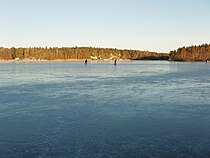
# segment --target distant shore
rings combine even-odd
[[[50,62],[48,61],[57,62],[63,62],[67,61],[72,62],[81,62],[85,60],[86,59],[82,60],[84,59],[69,59],[65,60],[63,59],[49,60],[42,60],[28,59],[21,59],[17,60],[14,59],[10,60],[0,60],[0,62]]]
[[[70,59],[64,60],[64,59],[48,60],[41,60],[27,59],[17,60],[14,59],[10,60],[0,60],[0,62],[83,62],[87,59]],[[109,59],[105,60],[107,59],[103,60],[92,60],[90,59],[87,61],[92,62],[90,61],[95,62],[111,62],[115,60],[107,60]],[[126,59],[124,60],[120,59],[117,61],[135,61],[137,60],[132,60]]]
[[[21,60],[0,60],[0,63],[22,63],[26,62],[31,63],[29,62],[33,63],[32,62],[36,63],[49,62],[56,62],[54,63],[59,62],[85,62],[86,59],[69,59],[65,60],[61,59],[51,60],[40,60],[28,59],[25,59]],[[210,61],[181,61],[165,60],[136,60],[124,59],[121,59],[117,60],[118,62],[121,61],[127,62],[132,61],[161,61],[176,62],[194,63],[198,62],[209,63]],[[114,60],[93,60],[89,59],[88,62],[92,63],[97,62],[114,62]]]
[[[186,47],[180,48],[169,53],[160,53],[148,51],[133,50],[108,48],[81,47],[64,47],[60,48],[56,47],[50,48],[35,47],[25,48],[8,48],[0,47],[0,62],[4,62],[9,61],[9,62],[18,61],[32,62],[39,61],[67,61],[74,62],[86,60],[100,61],[125,60],[131,60],[152,61],[156,60],[171,61],[196,62],[205,62],[210,61],[210,44],[202,44],[204,45]]]

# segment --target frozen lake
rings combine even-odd
[[[34,62],[0,63],[0,158],[21,158],[25,157],[36,158],[65,158],[69,157],[74,158],[120,158],[139,157],[154,158],[175,157],[179,158],[194,157],[210,157],[210,63],[183,63],[160,61],[137,61],[127,62],[123,61],[116,66],[109,62],[94,62],[90,63],[86,66],[81,62]]]

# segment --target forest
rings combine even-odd
[[[210,44],[205,44],[197,46],[191,45],[193,46],[179,48],[169,53],[159,53],[147,51],[131,50],[124,49],[124,50],[119,49],[105,48],[83,47],[61,47],[63,48],[53,47],[54,48],[48,47],[43,48],[41,47],[19,48],[11,47],[13,48],[8,48],[0,47],[0,60],[12,60],[16,59],[23,60],[62,60],[81,59],[104,60],[112,60],[116,59],[129,60],[159,60],[182,61],[206,61],[210,60]]]
[[[204,45],[194,46],[186,47],[178,48],[177,52],[176,50],[170,52],[170,55],[169,60],[176,61],[206,61],[210,60],[210,44],[202,44]]]
[[[0,60],[10,60],[17,59],[17,58],[21,60],[62,60],[79,59],[83,59],[104,60],[109,60],[120,59],[124,60],[128,59],[133,60],[167,60],[169,59],[169,55],[165,53],[159,53],[146,51],[132,50],[125,50],[106,48],[81,47],[74,47],[70,48],[66,47],[60,48],[55,47],[53,48],[46,48],[48,47],[43,48],[39,47],[25,48],[5,48],[1,47],[0,50]]]

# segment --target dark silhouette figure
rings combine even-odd
[[[84,63],[86,66],[87,64],[87,58]]]
[[[115,60],[114,63],[115,66],[117,64],[117,60]]]

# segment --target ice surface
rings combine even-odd
[[[32,62],[0,63],[0,158],[15,157],[19,158],[26,157],[48,158],[55,157],[89,158],[130,157],[210,157],[210,64],[200,63],[184,63],[156,61],[141,61],[127,62],[119,61],[117,67],[108,62],[90,63],[85,67],[83,63],[77,62]]]

